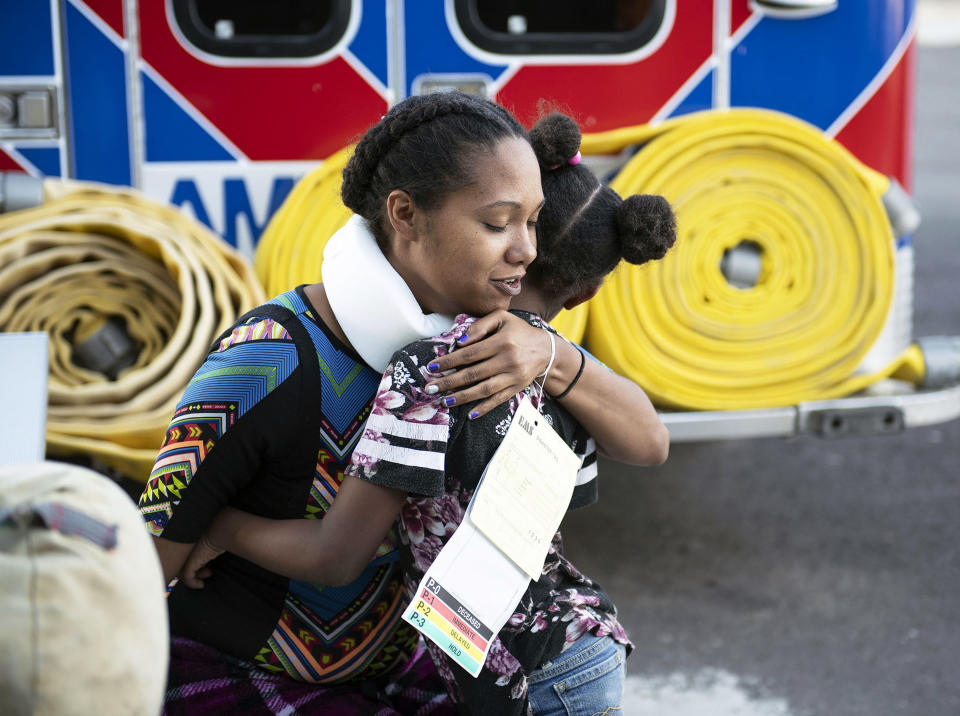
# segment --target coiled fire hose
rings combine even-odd
[[[340,201],[341,174],[353,152],[353,145],[349,145],[328,158],[321,165],[299,180],[270,220],[260,239],[255,252],[254,268],[268,295],[276,295],[304,283],[319,282],[323,249],[330,237],[347,222],[352,213]]]
[[[352,144],[326,159],[323,164],[301,179],[272,218],[261,237],[255,253],[254,264],[257,274],[269,295],[275,295],[303,283],[319,281],[324,246],[331,236],[346,223],[352,213],[340,201],[342,172],[353,151]],[[585,333],[588,311],[586,304],[582,304],[570,311],[562,311],[551,324],[570,340],[580,341]],[[358,276],[357,281],[365,280]]]
[[[589,347],[604,363],[641,384],[658,405],[697,409],[744,409],[791,405],[803,401],[846,396],[890,375],[917,382],[923,380],[924,356],[915,344],[877,373],[861,374],[857,368],[885,325],[894,292],[894,238],[881,199],[890,181],[861,163],[836,142],[800,120],[775,112],[756,110],[697,113],[651,126],[634,127],[584,136],[583,153],[612,153],[632,145],[642,146],[610,183],[620,194],[660,193],[673,203],[678,219],[678,242],[663,260],[639,267],[621,266],[591,303],[588,330]],[[759,257],[757,276],[747,285],[733,285],[721,268],[727,254],[746,245]]]
[[[0,216],[0,332],[43,331],[50,336],[50,369],[47,418],[47,452],[60,456],[85,455],[134,479],[147,479],[177,401],[215,339],[236,317],[265,299],[251,266],[219,237],[175,209],[152,202],[136,191],[85,183],[49,180],[43,183],[43,204]]]

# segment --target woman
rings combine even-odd
[[[409,551],[408,594],[412,592],[443,545],[459,525],[482,472],[506,432],[523,392],[477,420],[468,405],[450,407],[429,388],[440,377],[441,363],[469,349],[454,350],[475,320],[459,315],[453,329],[437,337],[417,342],[394,354],[384,374],[364,437],[355,451],[342,488],[343,496],[321,523],[273,522],[226,510],[213,524],[208,540],[277,571],[327,583],[349,580],[383,537],[397,511],[401,511],[401,538]],[[529,700],[534,714],[559,713],[564,705],[591,714],[619,706],[626,638],[609,597],[565,559],[558,533],[538,581],[530,585],[517,610],[496,639],[478,680],[447,662],[442,650],[430,648],[457,699],[475,713],[521,713]],[[660,197],[631,197],[626,203],[578,163],[579,134],[573,121],[559,114],[540,121],[530,134],[542,168],[546,203],[540,215],[540,252],[513,304],[525,321],[541,330],[550,331],[544,320],[592,295],[622,257],[635,264],[662,257],[675,238],[670,206]],[[623,434],[633,437],[639,462],[662,462],[666,452],[665,431],[648,401],[635,401],[623,385],[616,395],[601,392],[610,410],[623,418],[619,403],[639,405]],[[589,464],[591,457],[587,433],[562,406],[589,392],[576,375],[548,399],[532,385],[525,392],[564,440]],[[578,507],[596,499],[596,482],[589,479],[589,466],[582,471],[572,502]],[[472,274],[465,271],[461,307],[481,307],[484,292],[470,289]],[[193,572],[205,557],[192,556],[184,577],[197,586]],[[588,688],[570,688],[579,681],[589,682]]]
[[[189,385],[169,427],[154,470],[140,499],[141,511],[152,530],[167,580],[174,576],[218,510],[228,504],[269,518],[320,517],[345,494],[339,486],[380,377],[351,346],[371,336],[394,335],[393,327],[411,315],[390,303],[360,318],[351,314],[351,299],[361,300],[363,273],[333,294],[321,283],[286,293],[250,315],[217,345]],[[394,107],[365,135],[344,175],[343,201],[365,220],[350,230],[377,243],[420,314],[455,312],[464,283],[457,270],[483,264],[484,275],[470,287],[483,293],[483,311],[504,310],[518,289],[517,280],[535,254],[534,223],[542,201],[537,163],[522,127],[500,107],[466,95],[450,93],[410,98]],[[398,624],[403,597],[396,545],[388,539],[358,577],[338,591],[286,578],[229,554],[202,591],[175,587],[168,598],[172,633],[192,641],[173,643],[168,700],[197,692],[189,686],[208,664],[228,672],[231,683],[246,693],[265,672],[290,677],[270,685],[276,691],[294,682],[327,683],[379,679],[408,663],[417,641],[416,633]],[[477,344],[479,364],[450,378],[448,401],[461,403],[485,397],[474,412],[479,416],[532,381],[548,365],[550,347],[542,332],[507,314],[494,314],[478,324],[474,338],[495,333]],[[466,219],[443,212],[453,194],[473,191],[483,181],[495,196]],[[579,353],[559,352],[554,373],[571,378],[577,371]],[[588,366],[582,381],[608,381],[605,371]],[[387,353],[419,336],[414,333],[390,346]]]

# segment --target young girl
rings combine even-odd
[[[437,394],[450,380],[440,374],[454,364],[476,361],[480,346],[457,348],[469,331],[475,339],[479,321],[460,315],[452,330],[431,340],[419,341],[394,354],[384,374],[364,436],[355,451],[336,504],[319,524],[259,520],[235,511],[223,511],[208,533],[210,542],[280,572],[329,584],[349,580],[377,546],[366,534],[385,534],[394,515],[400,510],[401,537],[409,558],[405,574],[410,592],[460,522],[483,469],[496,450],[523,393],[480,417],[469,404],[452,404]],[[619,705],[627,640],[608,596],[565,559],[557,533],[539,580],[531,584],[511,619],[497,637],[478,679],[449,664],[440,649],[430,649],[457,700],[474,713],[521,713],[528,702],[534,713],[594,713]],[[541,331],[550,331],[545,319],[592,296],[622,257],[635,264],[661,257],[674,240],[674,223],[669,207],[661,197],[631,197],[625,202],[578,163],[579,132],[569,118],[554,114],[530,132],[541,167],[546,202],[538,221],[539,254],[512,305],[524,309],[516,315]],[[579,367],[551,391],[549,383],[542,405],[538,390],[526,389],[558,434],[584,459],[574,504],[586,504],[596,498],[596,482],[589,479],[595,468],[588,434],[563,406],[597,400],[607,415],[617,415],[622,434],[604,428],[605,438],[634,444],[633,461],[656,464],[666,458],[666,432],[641,390],[627,381],[606,388],[585,381],[586,367],[594,362],[564,342],[559,343],[575,351]],[[324,558],[339,533],[347,536],[338,560]],[[191,558],[185,577],[196,586],[193,571],[216,550]],[[623,405],[633,406],[632,419],[623,421]],[[489,216],[492,230],[510,226]],[[341,500],[361,490],[366,500]],[[467,292],[463,298],[467,308],[476,299]],[[468,285],[471,279],[465,263],[462,278]],[[342,559],[348,552],[360,557]]]

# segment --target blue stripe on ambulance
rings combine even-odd
[[[901,39],[914,12],[915,0],[905,0],[899,13],[895,13],[892,4],[883,9],[871,0],[841,0],[835,10],[819,17],[801,20],[762,19],[731,53],[731,105],[736,106],[759,106],[790,113],[826,130],[878,73]],[[874,14],[887,14],[885,33],[872,33],[855,29],[878,26]]]
[[[384,0],[367,0],[363,6],[363,12],[356,36],[349,45],[349,49],[385,87],[389,86],[387,51],[387,41],[386,6]]]
[[[710,70],[702,79],[686,96],[674,110],[670,114],[671,117],[678,116],[698,111],[708,110],[712,108],[713,96],[714,71]]]
[[[32,1],[5,2],[1,11],[2,19],[0,23],[0,67],[4,75],[24,76],[35,75],[51,76],[55,74],[54,53],[52,31],[51,5],[49,0],[30,0]]]
[[[131,184],[131,173],[127,116],[124,52],[69,3],[65,3],[65,34],[67,85],[69,96],[67,111],[74,178],[126,185]]]
[[[146,74],[141,72],[145,118],[149,118],[145,131],[145,152],[147,161],[232,161],[236,158],[191,117],[154,81]]]
[[[15,148],[44,175],[50,177],[61,177],[60,155],[60,151],[58,147],[54,146],[50,147],[30,146],[16,146]]]

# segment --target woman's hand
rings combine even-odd
[[[614,373],[591,358],[584,358],[579,350],[562,338],[555,337],[555,358],[544,387],[547,393],[554,396],[564,394],[561,403],[593,436],[601,453],[618,461],[638,465],[656,465],[665,462],[669,449],[669,434],[644,391],[632,381]],[[469,413],[470,418],[479,417],[522,390],[546,369],[551,353],[550,339],[546,332],[505,311],[496,311],[471,324],[462,347],[434,361],[438,372],[460,367],[456,372],[427,384],[438,388],[437,393],[452,391],[453,405],[480,401]],[[575,378],[577,383],[567,392]]]
[[[497,310],[478,320],[469,327],[466,340],[461,340],[462,347],[434,361],[438,368],[432,372],[443,372],[456,368],[456,372],[428,384],[428,391],[432,393],[431,386],[436,386],[436,393],[452,393],[447,397],[454,399],[452,405],[460,405],[479,401],[469,413],[471,419],[482,416],[531,384],[546,368],[551,356],[551,340],[546,331],[532,326],[522,319],[503,310]],[[563,341],[554,337],[558,347]]]
[[[178,575],[181,581],[187,586],[194,589],[200,589],[204,587],[204,580],[212,574],[211,569],[206,565],[226,550],[213,543],[205,533],[196,544],[183,565]]]

